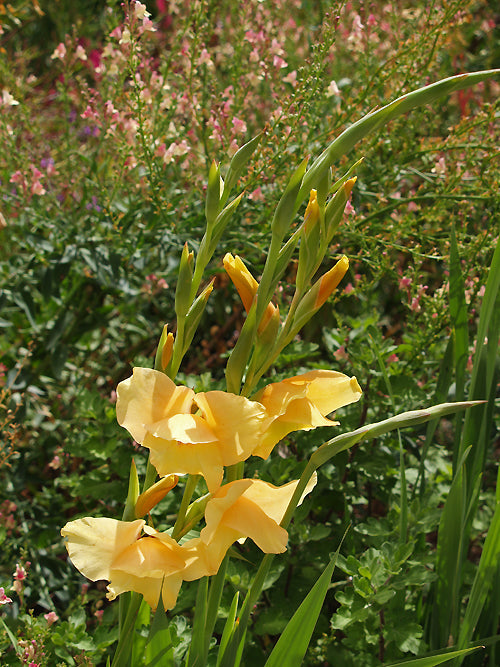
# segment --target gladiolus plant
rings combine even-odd
[[[121,519],[84,517],[70,521],[62,530],[71,562],[91,581],[106,580],[109,600],[120,596],[120,636],[112,667],[130,665],[136,637],[134,627],[141,604],[149,605],[154,613],[142,665],[175,665],[166,612],[175,606],[180,588],[187,582],[199,581],[191,644],[184,663],[188,666],[212,664],[234,667],[244,659],[245,632],[275,555],[286,551],[288,543],[288,528],[294,512],[308,494],[313,494],[319,468],[340,452],[365,439],[441,417],[471,407],[475,402],[448,403],[392,417],[354,432],[334,436],[313,453],[300,478],[277,487],[257,477],[245,477],[245,463],[251,457],[269,458],[297,432],[341,425],[342,408],[363,399],[358,380],[332,369],[319,368],[278,381],[264,380],[281,353],[338,288],[349,269],[348,257],[329,258],[329,249],[356,180],[353,174],[360,161],[334,182],[331,167],[363,137],[399,115],[496,75],[497,70],[455,76],[405,95],[350,125],[308,168],[306,159],[297,167],[279,201],[272,220],[270,244],[262,275],[258,281],[240,256],[223,251],[223,266],[240,297],[247,316],[225,367],[226,389],[197,392],[177,380],[179,368],[188,351],[214,286],[203,282],[204,271],[223,241],[224,230],[234,216],[243,194],[231,198],[240,174],[260,144],[258,136],[235,153],[225,174],[215,162],[209,172],[205,207],[206,231],[196,253],[185,244],[180,261],[175,300],[176,324],[164,325],[153,368],[134,367],[132,376],[118,384],[116,410],[118,422],[149,455],[145,477],[141,483],[132,461],[128,495]],[[325,572],[290,622],[266,665],[299,665],[303,659],[335,566],[338,551],[325,566]],[[235,595],[221,639],[212,640],[229,560],[235,552],[234,544],[251,539],[264,554],[243,602]],[[175,520],[161,530],[155,528],[150,513],[160,500],[183,489]],[[285,313],[279,311],[275,298],[276,290],[294,256],[296,263],[295,285]]]

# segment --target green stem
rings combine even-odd
[[[131,594],[129,599],[122,604],[123,594],[120,599],[120,612],[128,603],[128,607],[123,621],[120,625],[119,642],[112,662],[110,667],[128,667],[130,662],[132,647],[134,637],[133,630],[136,619],[142,600],[142,596],[135,592]]]
[[[189,475],[188,479],[186,483],[183,496],[177,517],[172,533],[172,538],[177,540],[180,539],[184,525],[185,517],[193,494],[201,475]]]

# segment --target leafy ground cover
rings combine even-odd
[[[240,176],[239,189],[246,192],[207,271],[216,281],[199,330],[177,378],[198,391],[223,387],[225,362],[244,321],[244,311],[221,265],[225,252],[242,254],[256,276],[263,272],[272,214],[291,172],[307,155],[316,156],[345,128],[371,110],[411,90],[453,74],[498,67],[498,27],[488,2],[382,3],[244,2],[235,23],[233,2],[148,3],[152,17],[116,3],[44,2],[0,5],[2,19],[0,124],[1,352],[0,399],[1,448],[0,583],[3,587],[0,643],[3,665],[105,664],[117,636],[117,605],[106,601],[104,583],[88,584],[67,560],[59,528],[79,515],[121,517],[132,456],[143,475],[146,464],[144,453],[115,422],[116,385],[136,366],[151,366],[163,324],[175,325],[175,288],[183,244],[197,252],[204,231],[206,182],[213,159],[225,168],[239,146],[263,131],[259,146]],[[498,553],[498,412],[497,408],[499,139],[498,77],[395,120],[360,142],[334,169],[338,178],[360,157],[356,186],[329,252],[332,259],[346,253],[351,266],[340,290],[275,362],[271,382],[314,368],[331,368],[356,376],[364,391],[362,401],[341,411],[336,433],[347,432],[403,411],[470,397],[489,400],[484,411],[373,439],[345,451],[321,468],[316,493],[304,501],[289,528],[289,550],[274,561],[253,619],[244,664],[260,666],[350,526],[304,665],[378,665],[498,634],[498,564],[487,569],[482,554]],[[258,469],[261,477],[277,485],[299,477],[309,456],[329,435],[314,431],[291,437]],[[246,543],[239,560],[230,561],[217,631],[221,633],[235,591],[245,592],[257,566],[257,548]],[[184,586],[170,616],[176,659],[181,662],[188,648],[197,586]],[[499,654],[492,639],[486,650],[465,658],[468,665],[495,664]],[[156,521],[168,523],[176,505],[173,493],[152,512]],[[281,282],[278,306],[291,303],[294,264]],[[467,602],[485,591],[478,619]]]

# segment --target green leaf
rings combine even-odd
[[[428,104],[445,95],[471,86],[500,74],[500,69],[461,74],[447,78],[404,95],[383,107],[366,115],[346,129],[340,136],[336,138],[314,162],[305,175],[297,198],[296,207],[297,211],[304,199],[308,198],[310,190],[321,178],[324,172],[329,169],[334,162],[349,152],[357,142],[373,131],[387,124],[387,122],[419,106]]]
[[[236,616],[238,608],[239,596],[239,592],[237,591],[234,596],[232,602],[224,628],[220,643],[219,651],[218,653],[216,667],[219,667],[223,656],[228,644],[229,639],[232,635],[235,626]]]
[[[306,653],[313,632],[327,593],[338,556],[341,544],[337,550],[322,574],[291,619],[282,634],[265,665],[269,667],[295,667],[300,664]]]
[[[464,399],[465,372],[468,355],[468,321],[464,279],[462,274],[454,225],[453,224],[451,229],[450,250],[450,277],[449,300],[449,308],[455,343],[454,347],[455,359],[456,397],[458,401]]]
[[[12,645],[16,652],[17,654],[18,652],[18,644],[17,640],[15,636],[11,631],[2,618],[0,616],[0,621],[3,626],[4,629],[7,634]]]
[[[436,570],[438,576],[430,625],[431,639],[431,647],[445,646],[450,636],[455,637],[455,632],[458,626],[458,610],[461,599],[459,592],[463,562],[465,557],[464,548],[464,529],[467,511],[466,500],[465,459],[470,450],[469,449],[459,463],[459,467],[455,475],[443,509],[439,525],[438,536]]]
[[[186,662],[186,667],[201,667],[205,644],[205,628],[207,613],[208,581],[208,577],[204,577],[199,580],[195,609],[191,644],[188,656]]]
[[[476,646],[468,649],[448,651],[424,657],[413,659],[406,661],[386,665],[383,667],[433,667],[453,659],[458,656],[465,655],[477,650],[482,646]]]
[[[498,567],[498,562],[500,558],[500,502],[497,502],[492,520],[484,544],[480,560],[463,620],[461,624],[457,644],[460,649],[466,646],[471,639],[480,615],[492,587]],[[462,660],[457,663],[461,664]]]
[[[145,667],[175,667],[173,647],[168,621],[163,604],[162,598],[160,594],[159,601],[151,626],[145,649]]]

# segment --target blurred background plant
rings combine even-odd
[[[185,382],[199,390],[217,387],[244,316],[239,301],[220,268],[225,251],[242,254],[256,276],[263,268],[270,218],[290,172],[307,154],[317,155],[347,125],[402,93],[455,73],[499,67],[498,18],[488,1],[415,3],[244,2],[235,13],[234,2],[146,2],[151,21],[139,6],[108,2],[37,1],[0,4],[0,134],[3,150],[0,156],[0,327],[1,529],[0,584],[14,601],[3,606],[6,625],[24,641],[44,635],[45,664],[102,664],[116,621],[116,609],[105,601],[103,584],[87,586],[66,562],[58,529],[74,515],[120,515],[131,456],[138,451],[115,422],[114,389],[135,365],[151,365],[161,326],[173,321],[175,280],[184,241],[196,250],[204,227],[204,189],[211,160],[226,163],[237,147],[264,129],[259,150],[239,184],[246,191],[214,264],[215,288],[191,353],[180,371]],[[316,366],[355,374],[365,391],[363,402],[343,411],[342,431],[429,403],[438,395],[445,400],[468,395],[477,328],[489,268],[499,236],[498,81],[492,80],[399,119],[358,145],[356,155],[364,155],[353,197],[330,254],[346,253],[352,262],[344,290],[278,359],[276,379]],[[342,454],[322,470],[315,498],[305,500],[290,531],[290,549],[266,581],[265,600],[256,616],[246,665],[259,665],[352,521],[343,549],[345,564],[334,576],[336,595],[329,594],[315,633],[307,664],[375,665],[437,647],[425,621],[436,570],[436,539],[442,508],[455,475],[453,450],[462,426],[445,420],[432,435],[424,457],[425,431],[402,435],[406,478],[401,480],[399,438],[388,436]],[[476,516],[470,525],[462,561],[464,587],[455,592],[458,609],[468,595],[494,509],[498,442],[498,411],[491,410]],[[298,475],[307,455],[322,442],[320,433],[304,434],[267,464],[261,476],[278,485]],[[463,271],[461,310],[468,332],[458,367],[448,345],[456,324],[448,288]],[[178,657],[185,653],[195,590],[185,587],[174,612]],[[228,575],[235,590],[244,590],[256,561],[250,545]],[[402,491],[408,485],[407,544],[387,552],[400,521]],[[11,591],[16,562],[30,565],[21,597]],[[20,664],[6,631],[0,630],[4,664]],[[60,619],[42,632],[46,615],[52,612]],[[280,298],[292,298],[285,277]]]

